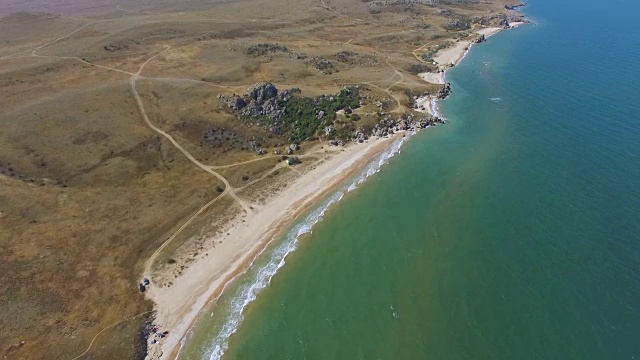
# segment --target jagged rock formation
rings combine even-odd
[[[236,95],[228,96],[221,96],[222,101],[232,110],[239,111],[241,116],[257,118],[265,117],[275,121],[279,120],[284,114],[284,110],[279,105],[279,100],[287,100],[292,94],[300,90],[296,88],[279,92],[273,83],[263,82],[254,85],[248,89],[247,93],[243,96]],[[279,133],[279,127],[272,128],[272,132]]]
[[[301,93],[300,89],[294,88],[289,90],[279,91],[272,83],[259,83],[250,87],[245,95],[220,96],[221,100],[226,104],[228,108],[237,114],[239,118],[253,125],[268,128],[275,135],[288,135],[290,140],[298,142],[321,136],[323,128],[333,124],[337,111],[355,108],[359,106],[359,100],[357,88],[345,87],[336,95],[326,95],[315,98],[296,96]]]
[[[473,41],[473,43],[478,44],[482,43],[486,41],[486,39],[485,35],[480,35],[480,37],[479,37]]]
[[[438,117],[432,116],[416,119],[412,115],[404,114],[397,119],[392,119],[387,117],[381,120],[373,129],[369,135],[380,137],[384,137],[399,131],[412,131],[425,128],[446,122]],[[357,142],[363,142],[359,140],[366,140],[367,134],[360,132],[355,135],[354,140]]]
[[[519,3],[521,4],[508,5],[504,5],[505,9],[510,10],[515,10],[521,7],[527,6],[526,5],[526,3]]]
[[[452,91],[451,88],[450,83],[446,83],[435,93],[435,97],[439,99],[444,99],[449,95],[450,95]]]
[[[520,22],[524,21],[524,15],[517,11],[513,10],[507,10],[506,15],[506,19],[510,22]]]

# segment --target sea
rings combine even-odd
[[[454,93],[437,105],[449,123],[404,138],[310,211],[300,216],[285,234],[256,259],[247,272],[228,285],[218,302],[206,310],[182,346],[181,359],[640,359],[640,29],[637,24],[640,4],[637,0],[532,0],[523,10],[532,23],[490,37],[486,43],[473,47],[464,60],[446,74]]]

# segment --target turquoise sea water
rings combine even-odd
[[[640,33],[635,22],[640,6],[633,1],[536,0],[525,11],[535,24],[499,34],[473,49],[460,65],[447,74],[455,93],[440,105],[450,123],[415,135],[396,156],[355,191],[346,191],[349,184],[299,221],[289,233],[254,264],[248,273],[228,288],[211,316],[200,322],[183,351],[183,358],[209,358],[225,348],[224,359],[640,359],[640,74]],[[327,204],[342,198],[339,204],[331,206],[311,232],[299,237],[321,214]]]

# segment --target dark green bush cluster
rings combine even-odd
[[[408,72],[414,75],[421,73],[432,71],[434,70],[432,66],[428,66],[425,64],[413,64],[406,68],[407,73]],[[428,59],[422,58],[426,61],[431,61],[431,58]]]
[[[300,142],[315,137],[317,132],[327,126],[332,125],[335,118],[336,111],[346,109],[350,109],[359,107],[358,88],[343,88],[337,95],[329,96],[322,96],[317,98],[303,97],[292,97],[287,100],[280,100],[279,107],[285,108],[285,114],[281,120],[281,127],[288,132],[290,136],[290,140],[294,142]],[[317,115],[323,110],[324,116],[320,117]]]

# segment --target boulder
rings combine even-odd
[[[247,106],[243,108],[242,113],[243,115],[248,116],[254,117],[259,116],[263,114],[263,108],[261,104],[256,101],[251,101]]]
[[[284,109],[279,108],[277,100],[275,98],[271,98],[264,102],[262,109],[262,114],[268,117],[273,120],[279,120],[283,117],[285,113]]]
[[[245,100],[242,97],[235,95],[234,96],[228,97],[224,97],[223,100],[226,105],[230,108],[234,110],[240,110],[244,108],[247,104]]]
[[[248,89],[247,96],[259,104],[263,103],[267,100],[273,98],[277,96],[278,92],[277,88],[272,83],[266,82],[255,84]]]

